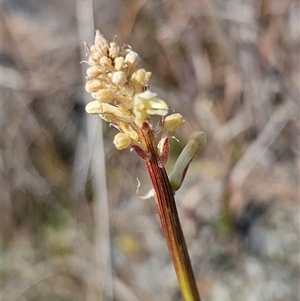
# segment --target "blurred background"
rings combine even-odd
[[[135,195],[138,177],[141,182],[141,193],[147,192],[150,186],[144,163],[128,150],[117,151],[111,142],[117,130],[99,123],[100,119],[86,114],[84,108],[90,97],[84,90],[84,41],[91,45],[94,37],[94,26],[112,41],[116,34],[118,43],[130,44],[142,59],[141,66],[152,73],[150,88],[186,118],[186,125],[175,133],[180,142],[172,141],[172,154],[167,166],[169,172],[192,131],[201,130],[208,134],[208,144],[191,165],[184,183],[176,197],[179,212],[199,290],[204,301],[297,301],[299,294],[299,2],[274,0],[223,1],[219,0],[157,0],[151,1],[139,0],[113,1],[65,0],[3,0],[1,16],[1,196],[2,300],[9,301],[94,301],[98,300],[119,301],[181,301],[176,278],[161,231],[154,200],[142,200]],[[103,149],[101,134],[103,129]]]

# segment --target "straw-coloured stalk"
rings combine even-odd
[[[139,55],[128,46],[119,47],[115,41],[109,43],[100,32],[96,31],[95,44],[90,47],[86,45],[88,56],[89,54],[86,89],[95,100],[86,106],[86,111],[91,114],[97,114],[104,120],[111,123],[119,132],[115,137],[113,142],[117,149],[121,150],[129,147],[134,150],[139,157],[144,160],[151,180],[158,210],[164,234],[178,279],[183,298],[187,301],[201,301],[197,288],[186,245],[176,207],[174,196],[175,191],[179,189],[181,185],[191,161],[199,150],[205,146],[207,136],[202,132],[196,132],[191,135],[187,144],[178,159],[170,176],[168,176],[164,167],[169,157],[169,139],[172,132],[183,125],[185,121],[179,113],[169,115],[169,108],[167,103],[149,90],[148,85],[151,73],[143,69],[136,69],[139,62]],[[151,117],[153,115],[161,116],[159,123],[153,128]],[[160,141],[156,144],[156,138],[160,134]]]

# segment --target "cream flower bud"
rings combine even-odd
[[[102,104],[101,104],[97,101],[93,101],[89,103],[88,103],[85,108],[86,112],[90,114],[95,115],[103,113]]]
[[[122,133],[118,133],[114,138],[113,142],[115,146],[118,150],[122,150],[130,146],[131,144],[131,137],[126,134]]]
[[[101,74],[101,71],[99,67],[94,65],[90,67],[89,67],[86,72],[88,77],[91,78],[95,78]]]
[[[124,109],[132,109],[132,99],[128,97],[123,95],[119,95],[113,92],[109,89],[103,89],[99,90],[97,92],[91,93],[92,97],[99,101],[101,103],[109,103],[113,102],[119,106]]]
[[[100,65],[106,67],[111,70],[113,69],[112,62],[112,60],[106,56],[102,56],[99,61]]]
[[[123,86],[124,86],[127,81],[127,78],[124,72],[122,71],[117,71],[113,73],[112,78],[112,82],[117,85],[122,87]]]
[[[166,136],[170,133],[174,131],[183,125],[185,121],[180,113],[176,113],[166,117],[165,119],[163,131],[162,137],[163,136],[167,135]]]
[[[114,98],[114,94],[108,89],[101,89],[94,93],[92,93],[92,97],[99,101],[99,102],[104,103],[108,103],[113,102]]]
[[[161,137],[161,139],[158,144],[157,148],[158,148],[159,157],[158,159],[158,163],[160,167],[164,167],[167,162],[169,155],[169,150],[170,146],[169,143],[170,133],[174,131],[183,125],[185,121],[180,113],[176,113],[169,116],[167,116],[163,122],[163,129]]]
[[[140,60],[140,59],[137,53],[133,51],[131,51],[126,55],[125,60],[125,64],[126,62],[127,66],[133,70],[138,64]]]
[[[139,69],[132,74],[131,79],[134,84],[142,86],[145,86],[148,82],[151,76],[151,72],[146,72],[146,70],[144,69]]]
[[[198,151],[204,147],[206,143],[206,136],[207,136],[204,132],[198,131],[190,135],[189,140],[187,144],[179,156],[171,173],[169,177],[170,182],[173,189],[175,191],[179,189],[183,181],[188,168],[189,164],[193,159]]]
[[[88,81],[85,86],[86,91],[90,93],[95,92],[102,88],[102,86],[101,81],[100,81],[96,79],[92,79]]]
[[[122,57],[116,57],[114,61],[114,64],[115,70],[120,71],[123,67],[125,63],[124,58]]]
[[[106,116],[112,115],[118,119],[118,120],[123,122],[126,123],[130,123],[134,121],[134,117],[130,111],[128,110],[122,109],[106,103],[101,103],[97,101],[93,101],[93,102],[88,103],[86,107],[86,112],[93,115],[98,114],[106,114]]]
[[[112,57],[110,58],[115,59],[117,56],[118,58],[119,52],[119,47],[116,42],[112,42],[110,43],[109,52],[109,57]]]
[[[109,47],[109,46],[105,37],[101,34],[99,30],[96,30],[95,41],[94,43],[97,48],[104,54],[102,55],[107,55]]]

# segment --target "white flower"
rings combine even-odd
[[[163,100],[159,98],[156,98],[157,94],[152,92],[148,90],[147,90],[143,92],[135,95],[134,98],[133,112],[135,116],[135,122],[138,126],[142,126],[143,122],[150,117],[148,116],[150,115],[156,115],[165,116],[168,112],[169,109],[167,103]]]

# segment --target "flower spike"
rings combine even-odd
[[[141,57],[127,45],[119,46],[115,38],[111,43],[97,30],[93,46],[86,45],[86,52],[89,57],[87,61],[88,65],[85,90],[95,99],[86,105],[86,112],[92,115],[97,115],[120,132],[115,135],[113,142],[118,151],[128,148],[133,151],[145,162],[152,184],[152,189],[143,197],[139,192],[140,183],[138,180],[137,193],[143,199],[154,196],[164,234],[174,266],[184,300],[195,301],[201,301],[189,257],[178,214],[174,197],[174,192],[180,188],[190,163],[198,151],[205,145],[206,135],[202,132],[196,132],[191,135],[187,144],[180,155],[169,177],[164,167],[169,157],[170,148],[169,139],[174,137],[170,134],[183,125],[185,121],[181,115],[177,113],[172,114],[168,104],[151,91],[148,83],[152,73],[138,67]],[[160,117],[157,125],[153,127],[153,114]]]

